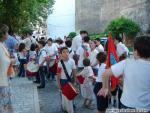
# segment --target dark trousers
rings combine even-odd
[[[36,81],[39,82],[42,87],[45,87],[45,76],[47,72],[47,66],[41,66],[40,68],[39,66],[39,71],[37,76],[36,77]]]
[[[119,86],[118,89],[118,105],[119,109],[121,109],[121,105],[122,105],[120,100],[120,98],[121,100],[122,90]]]
[[[18,76],[21,77],[25,77],[25,71],[24,64],[26,64],[26,59],[19,59],[19,61],[20,63]]]
[[[55,77],[56,73],[50,70],[50,68],[48,64],[47,66],[47,72],[46,77],[49,78],[51,77],[51,79],[55,79]]]
[[[100,111],[105,111],[108,107],[108,96],[104,97],[102,96],[98,96],[97,94],[102,87],[102,82],[96,82],[95,86],[93,91],[96,97],[97,105],[97,110]]]
[[[98,74],[98,69],[92,68],[93,71],[95,76],[99,75]]]

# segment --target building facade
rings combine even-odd
[[[129,18],[135,21],[140,25],[142,33],[143,32],[150,32],[150,0],[75,0],[75,27],[76,31],[85,30],[86,30],[90,33],[99,33],[103,31],[111,20],[121,15]]]

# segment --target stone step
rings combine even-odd
[[[10,87],[12,96],[12,101],[14,113],[40,113],[40,109],[39,104],[38,94],[36,85],[33,84],[31,80],[30,82],[27,78],[21,78],[15,77],[17,78],[13,78],[10,83]]]

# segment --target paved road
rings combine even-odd
[[[41,113],[61,113],[61,99],[60,94],[57,88],[56,81],[49,81],[47,84],[45,89],[42,89],[38,90],[39,97],[40,107]],[[89,110],[82,107],[83,100],[80,95],[76,98],[75,103],[76,107],[77,107],[75,111],[75,113],[93,113],[97,111],[93,110]]]
[[[38,85],[32,83],[32,82],[25,78],[14,78],[11,83],[13,99],[13,103],[14,113],[62,113],[61,108],[61,101],[60,94],[57,88],[56,81],[48,81],[46,85],[45,89],[43,89],[37,90],[36,86]],[[83,98],[80,96],[82,95],[78,95],[75,101],[76,108],[75,113],[96,113],[96,109],[92,110],[87,109],[83,107],[82,108]]]
[[[38,90],[38,94],[39,98],[40,106],[41,113],[62,113],[61,108],[61,99],[60,94],[57,87],[56,81],[48,81],[46,85],[46,87],[47,88]],[[83,101],[83,97],[82,99],[81,95],[78,95],[74,102],[76,106],[75,113],[96,113],[96,106],[95,104],[95,108],[94,110],[90,110],[83,107],[82,108]],[[117,112],[112,112],[115,113]],[[107,113],[109,113],[108,111]]]
[[[33,85],[33,83],[26,78],[14,78],[14,80],[13,78],[11,82],[10,86],[11,84],[12,100],[14,111],[14,113],[40,113],[38,98],[38,96],[37,89],[35,85]]]

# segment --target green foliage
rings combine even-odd
[[[111,21],[107,27],[106,26],[105,33],[108,34],[110,32],[112,32],[113,37],[115,34],[120,34],[124,33],[129,37],[131,38],[135,36],[140,30],[140,29],[139,25],[130,19],[126,18],[122,16],[123,17],[119,17]]]
[[[68,37],[72,39],[77,35],[76,32],[70,32],[68,36]]]
[[[25,32],[25,34],[33,31],[32,27],[22,27],[19,32],[24,34]]]
[[[93,33],[95,34],[91,34],[89,35],[91,40],[93,40],[97,38],[100,38],[100,34]]]
[[[45,21],[47,17],[49,12],[51,12],[51,8],[54,3],[54,0],[1,0],[0,3],[0,22],[7,24],[10,28],[11,29],[16,32],[19,32],[22,27],[35,26],[37,24],[42,25]],[[42,17],[43,21],[41,19]]]
[[[91,34],[89,35],[91,40],[95,40],[97,38],[106,37],[106,36],[105,32],[100,32],[102,33],[96,34],[97,33]]]

